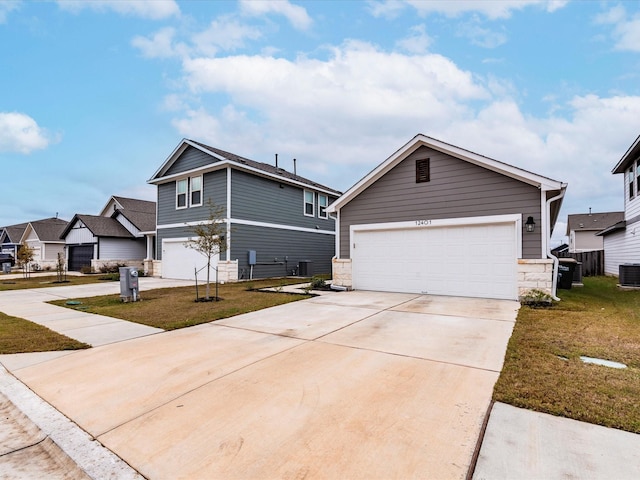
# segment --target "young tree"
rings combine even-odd
[[[19,266],[23,269],[24,278],[29,278],[30,274],[30,264],[33,260],[34,256],[34,249],[30,247],[25,243],[22,243],[19,248],[17,254],[16,260]]]
[[[218,255],[226,251],[226,232],[227,228],[224,215],[224,209],[216,205],[209,199],[207,203],[209,214],[207,221],[203,222],[192,227],[192,232],[195,238],[188,240],[186,245],[202,254],[207,260],[207,266],[206,293],[205,300],[210,300],[210,281],[211,259],[216,255]],[[216,296],[215,300],[217,301],[217,275],[216,278]]]

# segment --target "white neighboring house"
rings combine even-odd
[[[56,217],[29,222],[26,227],[19,242],[25,244],[33,250],[33,256],[32,265],[34,270],[49,269],[55,269],[58,257],[58,253],[64,252],[65,242],[59,237],[69,223],[67,221]]]
[[[569,253],[576,253],[603,250],[604,246],[603,237],[596,234],[597,233],[623,220],[624,220],[624,212],[615,212],[591,213],[585,214],[572,214],[568,215],[567,228],[567,235],[569,239]]]
[[[605,273],[611,275],[618,275],[620,265],[640,263],[640,137],[639,135],[613,169],[612,174],[623,174],[624,219],[600,231],[597,235],[602,237],[605,254]]]
[[[79,271],[90,268],[96,272],[105,265],[124,264],[143,268],[147,260],[152,260],[154,254],[153,247],[155,235],[156,202],[112,196],[99,215],[88,215],[76,214],[64,230],[61,236],[66,244],[66,255],[69,271]]]

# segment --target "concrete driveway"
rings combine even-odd
[[[190,328],[125,341],[81,351],[11,372],[34,391],[148,478],[351,478],[465,478],[519,308],[518,302],[367,292],[339,292]]]

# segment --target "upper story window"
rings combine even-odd
[[[635,198],[634,197],[634,177],[633,166],[628,169],[627,174],[627,179],[629,190],[629,199]]]
[[[179,209],[197,206],[201,206],[203,199],[203,183],[202,176],[198,176],[187,179],[176,180],[176,208]]]
[[[636,170],[635,175],[636,173],[636,194],[639,194],[640,192],[640,160],[639,158],[636,162],[635,166]]]
[[[328,196],[325,194],[318,194],[318,217],[321,218],[328,218],[328,213],[327,215],[326,209],[328,205]]]
[[[202,176],[191,177],[190,194],[190,206],[198,206],[202,205]]]
[[[188,180],[186,179],[176,181],[176,208],[187,208],[187,194]]]
[[[315,216],[315,196],[313,191],[304,190],[304,216]]]

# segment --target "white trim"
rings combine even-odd
[[[317,197],[318,209],[318,218],[327,219],[328,219],[328,214],[327,210],[329,203],[329,196],[323,193],[318,193]],[[320,197],[323,196],[326,200],[326,204],[321,206],[320,203]],[[322,215],[322,211],[321,207],[324,207],[324,215]]]
[[[226,260],[229,261],[231,260],[231,225],[230,218],[232,213],[231,211],[232,201],[231,203],[232,195],[231,189],[232,187],[232,174],[231,167],[227,165],[227,200],[227,217],[226,221],[227,225],[226,246]]]
[[[549,190],[560,190],[567,186],[561,182],[547,178],[469,151],[418,133],[413,139],[403,146],[354,185],[328,207],[327,211],[332,214],[357,196],[420,147],[425,146],[468,162],[540,188],[542,192]]]
[[[304,189],[303,192],[303,212],[304,216],[311,217],[315,217],[315,200],[316,196],[314,190]],[[308,203],[306,199],[307,193],[310,193],[312,197],[312,213],[310,214],[306,213],[306,207],[307,203]]]
[[[335,258],[339,259],[341,258],[340,253],[340,224],[341,226],[340,217],[340,212],[339,210],[336,214],[335,225],[336,238],[335,245]]]
[[[293,226],[289,225],[279,224],[238,219],[226,219],[219,222],[228,222],[232,224],[255,226],[278,229],[303,232],[336,235],[335,231]],[[196,226],[202,224],[202,221],[194,221],[196,222],[191,222],[171,224],[160,225],[156,226],[158,230]]]
[[[189,207],[197,207],[203,205],[204,189],[203,175],[201,173],[200,175],[190,176],[188,181],[189,203]],[[193,179],[198,178],[200,179],[200,190],[199,188],[200,196],[200,203],[192,203],[192,196],[194,191],[192,187],[193,183]]]
[[[538,233],[541,237],[541,258],[547,258],[549,239],[547,235],[550,231],[551,227],[550,222],[550,212],[548,212],[546,195],[543,191],[541,194],[541,210],[540,208],[541,216],[541,222],[542,224]]]
[[[184,178],[176,179],[175,184],[175,204],[176,210],[184,209],[188,208],[189,204],[189,178]],[[178,183],[185,180],[186,184],[186,191],[184,192],[185,198],[185,205],[180,207],[178,201],[179,195],[183,195],[183,193],[179,193]]]
[[[353,236],[354,232],[367,231],[395,230],[408,229],[417,229],[436,228],[454,226],[477,225],[482,225],[508,223],[513,223],[515,230],[516,254],[518,258],[522,258],[522,214],[507,214],[505,215],[499,215],[475,217],[468,217],[441,219],[417,219],[413,221],[390,222],[370,224],[358,224],[350,226],[350,246],[353,242]]]

